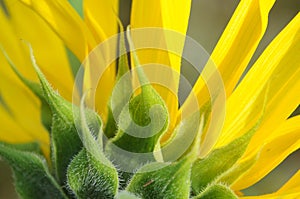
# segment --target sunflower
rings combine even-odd
[[[68,0],[0,0],[0,23],[2,30],[0,37],[1,52],[0,95],[0,156],[9,162],[14,172],[17,191],[22,198],[188,198],[300,198],[300,171],[276,192],[259,196],[243,196],[242,190],[254,184],[263,178],[300,146],[300,116],[289,117],[300,103],[300,14],[296,15],[267,47],[241,81],[240,80],[267,28],[269,13],[276,1],[241,0],[211,55],[205,59],[205,67],[184,103],[179,105],[178,94],[181,66],[189,39],[186,35],[191,6],[191,0],[156,0],[150,1],[132,0],[130,26],[125,33],[118,17],[118,0],[112,0]],[[98,71],[99,59],[97,51],[116,58],[105,66],[94,93],[88,92],[94,85],[94,76]],[[150,154],[149,158],[141,164],[142,155],[130,159],[113,146],[131,153]],[[172,159],[181,143],[188,137],[192,140],[180,156]],[[149,45],[158,42],[159,49],[149,48],[139,49],[139,44],[145,45],[146,41],[151,41]],[[155,78],[159,73],[160,81],[167,80],[168,88],[153,82],[150,76]],[[84,104],[95,95],[95,111]],[[147,130],[139,126],[146,127],[158,134],[142,137]],[[126,171],[121,165],[133,166]],[[128,94],[128,103],[121,104]],[[136,130],[130,135],[131,127]],[[81,100],[74,100],[78,94]]]

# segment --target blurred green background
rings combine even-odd
[[[188,35],[196,40],[205,48],[208,53],[211,53],[221,34],[239,2],[238,0],[194,0],[192,6],[192,12],[191,14]],[[249,66],[254,62],[268,44],[280,31],[300,10],[300,0],[277,0],[277,1],[270,14],[269,19],[270,19],[268,29],[259,46]],[[260,182],[244,191],[245,193],[253,195],[260,194],[269,193],[276,190],[294,174],[300,167],[300,151],[297,151],[289,156],[281,165]],[[0,160],[0,199],[13,199],[18,198],[14,190],[11,172],[7,164]],[[125,26],[129,23],[130,0],[121,0],[120,7],[120,15]],[[296,112],[300,113],[300,107]]]

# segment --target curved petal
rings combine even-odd
[[[11,142],[23,142],[36,141],[40,143],[45,151],[49,146],[49,134],[43,126],[40,119],[41,114],[40,107],[40,102],[29,89],[24,86],[17,78],[12,79],[6,76],[2,73],[0,73],[0,91],[2,100],[2,104],[0,104],[1,125],[0,126],[0,140]],[[5,62],[1,62],[1,63],[5,64]],[[16,102],[18,103],[11,103]]]
[[[178,32],[182,34],[186,34],[190,12],[191,4],[191,0],[180,0],[176,1],[168,0],[161,0],[145,1],[133,0],[132,4],[131,19],[131,28],[135,28],[156,27],[173,30]],[[175,68],[178,69],[180,68]]]
[[[97,43],[99,43],[103,41],[109,37],[115,34],[117,34],[118,30],[117,18],[118,8],[118,0],[109,0],[111,1],[103,0],[85,0],[84,2],[83,0],[84,6],[84,20],[87,24],[87,25],[91,31],[92,30],[95,37],[96,38],[97,36]]]
[[[300,102],[300,77],[300,58],[299,54],[300,50],[300,14],[298,14],[271,43],[263,53],[227,101],[226,106],[226,117],[223,130],[217,144],[218,147],[230,142],[233,139],[245,133],[249,127],[253,126],[261,116],[262,111],[258,106],[266,100],[264,114],[259,129],[252,139],[248,147],[246,154],[257,150],[263,145],[265,138],[269,136],[270,132],[275,132],[275,129],[288,118],[290,114],[294,111]],[[268,90],[266,96],[261,94]]]
[[[98,45],[103,42],[110,37],[118,33],[118,25],[117,21],[118,7],[118,0],[106,1],[108,0],[84,0],[84,20],[89,28],[93,34]],[[107,115],[107,103],[112,91],[114,85],[116,73],[116,64],[114,61],[107,69],[103,74],[100,79],[98,85],[96,95],[96,104],[97,110],[100,114],[102,119],[105,123]],[[111,44],[106,47],[111,48],[108,52],[116,52],[116,46],[110,46],[118,43],[116,42],[111,42]],[[115,55],[107,55],[110,57],[115,57]]]
[[[0,37],[0,41],[4,48],[17,66],[18,70],[28,78],[34,80],[38,80],[32,67],[28,50],[28,46],[22,40],[29,42],[33,47],[37,61],[47,76],[48,79],[59,92],[65,97],[70,100],[72,91],[73,83],[72,75],[67,58],[64,45],[61,41],[42,19],[31,10],[19,2],[10,3],[7,1],[6,5],[9,13],[9,17],[5,16],[1,11],[0,21],[1,25],[6,31],[3,32]],[[1,70],[7,70],[12,72],[9,67]]]
[[[18,125],[14,119],[12,119],[10,114],[4,107],[0,106],[1,125],[0,133],[0,140],[6,142],[14,143],[23,142],[31,142],[33,139],[31,135],[19,126]]]
[[[93,36],[81,18],[67,1],[53,0],[52,1],[42,0],[37,1],[35,0],[19,0],[37,13],[43,20],[49,24],[49,25],[57,34],[64,42],[67,46],[79,59],[81,62],[85,58],[89,50],[93,49],[97,44]]]
[[[147,1],[133,0],[132,4],[131,21],[131,28],[140,28],[155,27],[162,28],[177,32],[172,36],[172,34],[167,34],[163,33],[157,37],[150,34],[146,36],[148,41],[152,38],[154,42],[161,42],[160,46],[164,49],[170,49],[172,44],[174,45],[174,40],[175,34],[181,34],[185,35],[187,30],[191,4],[191,0],[180,0],[176,1],[168,0],[157,0]],[[178,74],[180,73],[181,57],[167,52],[160,49],[141,49],[137,53],[141,64],[152,64],[154,63],[169,66],[175,71],[169,71],[168,77],[164,77],[175,83],[175,93],[169,90],[169,89],[162,86],[155,86],[156,89],[165,101],[168,107],[170,118],[170,128],[174,128],[178,105],[177,94],[179,79],[179,75],[173,76],[174,72]],[[184,45],[184,39],[176,40],[177,52],[182,53]],[[160,74],[159,71],[151,71],[155,74]],[[133,34],[133,36],[133,42],[135,39]]]
[[[90,1],[84,2],[84,13],[87,21],[84,21],[67,1],[53,0],[54,1],[41,0],[37,1],[33,0],[18,0],[20,1],[29,7],[42,17],[64,42],[71,51],[77,56],[80,61],[84,60],[90,51],[94,49],[98,44],[98,43],[103,41],[117,31],[117,22],[114,12],[115,4],[111,8],[112,2],[110,1]],[[99,85],[101,93],[97,92],[97,109],[104,118],[107,112],[106,108],[108,99],[110,95],[115,78],[115,65],[112,65],[104,74],[101,78]],[[84,87],[89,89],[94,86],[91,85],[89,80],[93,74],[87,69],[85,83]],[[106,30],[104,26],[108,25],[112,26]],[[109,11],[110,15],[103,18],[108,12]],[[99,9],[106,11],[100,13]]]
[[[268,22],[268,15],[275,1],[275,0],[266,1],[262,0],[242,0],[238,6],[211,55],[211,57],[218,69],[223,79],[227,97],[229,97],[233,91],[237,83],[248,64],[258,45],[266,30]],[[194,86],[193,91],[198,97],[199,104],[204,104],[209,98],[209,93],[202,78],[199,78]],[[188,106],[188,103],[183,105]]]
[[[20,72],[26,77],[34,81],[38,80],[35,72],[32,67],[27,45],[22,40],[28,41],[33,47],[37,61],[54,87],[66,98],[70,100],[72,91],[73,83],[71,71],[69,65],[65,51],[65,47],[61,41],[57,36],[39,16],[26,6],[17,1],[5,1],[6,12],[0,9],[0,25],[5,30],[0,35],[0,41],[1,45],[10,57]],[[1,95],[9,112],[1,110],[1,140],[14,142],[37,141],[41,143],[45,152],[49,147],[49,138],[48,133],[41,123],[41,118],[40,102],[32,93],[18,78],[11,69],[2,53],[0,53],[1,72],[0,75],[0,87]]]
[[[235,190],[241,190],[248,187],[257,182],[265,176],[277,166],[289,155],[293,152],[300,148],[300,116],[298,116],[288,120],[279,127],[273,134],[277,136],[266,140],[264,145],[259,152],[259,158],[251,168],[245,173],[243,175],[238,181],[233,184],[232,188]],[[239,160],[240,163],[242,161],[249,156],[247,156]]]
[[[271,9],[275,2],[275,0],[271,0],[267,1],[263,0],[248,0],[240,2],[228,25],[224,31],[213,52],[211,56],[213,60],[218,67],[223,78],[226,90],[227,96],[230,96],[234,89],[237,83],[248,64],[258,45],[266,30],[268,22],[268,15]]]

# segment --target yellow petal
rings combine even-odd
[[[37,77],[34,77],[34,72],[33,68],[28,67],[28,70],[25,69],[28,62],[29,63],[30,63],[28,59],[23,55],[26,55],[26,52],[24,48],[23,49],[20,41],[20,37],[16,36],[14,28],[5,14],[1,8],[0,10],[0,25],[6,31],[2,31],[0,35],[0,43],[1,47],[5,50],[10,57],[14,57],[14,62],[17,67],[23,75],[31,79],[37,79]],[[6,72],[8,76],[14,75],[12,71],[8,65],[4,65],[2,66],[1,67],[1,73]],[[6,63],[6,59],[1,51],[0,56],[3,58],[0,60],[4,62],[2,63]]]
[[[109,37],[115,34],[117,34],[118,30],[117,22],[118,6],[118,0],[109,0],[111,1],[103,0],[85,0],[84,2],[83,0],[84,6],[84,11],[85,15],[84,19],[88,26],[90,30],[92,30],[96,38],[97,36],[97,43],[99,43],[103,41]]]
[[[186,34],[190,12],[191,0],[180,0],[176,1],[166,0],[165,1],[161,0],[145,1],[135,0],[132,2],[131,21],[131,28],[138,28],[155,27],[162,28],[178,32],[177,34]],[[166,78],[175,83],[175,92],[173,92],[163,86],[155,86],[155,87],[167,104],[170,116],[171,123],[170,124],[172,129],[175,124],[176,115],[178,105],[177,104],[177,92],[179,80],[179,76],[177,75],[173,76],[174,72],[180,73],[180,68],[181,60],[180,56],[169,53],[160,49],[143,49],[137,52],[141,65],[154,63],[172,67],[171,68],[175,71],[170,71]],[[145,29],[144,40],[153,41],[148,43],[156,43],[160,42],[159,46],[163,49],[170,49],[176,35],[168,34],[164,34],[164,32],[160,32],[161,34],[157,37],[146,31]],[[184,38],[176,41],[177,52],[181,55],[184,43]],[[137,42],[134,41],[138,39],[133,35],[132,37],[137,49],[139,48]],[[151,73],[159,75],[159,71],[152,71]]]
[[[116,67],[115,61],[111,64],[97,60],[96,56],[90,56],[85,60],[84,65],[84,84],[83,93],[87,92],[92,90],[94,92],[89,92],[87,97],[93,104],[88,104],[95,107],[95,109],[99,114],[101,118],[103,123],[106,124],[108,113],[108,101],[111,95],[115,80],[116,76]],[[93,51],[92,55],[93,53],[97,54],[97,51]],[[112,52],[111,48],[108,52]],[[107,66],[107,68],[101,67],[103,66]],[[116,44],[116,42],[112,42]]]
[[[44,145],[48,146],[49,142],[48,134],[40,122],[40,112],[39,101],[23,84],[13,72],[7,62],[2,52],[0,54],[1,71],[0,76],[0,92],[2,104],[0,108],[1,122],[0,126],[1,140],[11,142],[17,142],[38,141]],[[28,75],[32,74],[34,73],[30,69],[26,71],[24,64],[29,63],[28,60],[23,57],[25,53],[24,49],[21,48],[20,41],[15,35],[12,27],[8,22],[4,13],[0,9],[0,25],[5,28],[4,34],[0,34],[0,40],[3,47],[13,55],[15,55],[16,61]]]
[[[81,18],[67,1],[55,0],[50,1],[44,0],[34,1],[36,0],[18,0],[28,6],[44,19],[49,25],[57,34],[64,42],[71,51],[78,57],[80,61],[83,61],[89,50],[94,48],[97,44],[93,36]]]
[[[106,1],[108,0],[85,0],[84,3],[84,13],[85,15],[84,20],[96,39],[97,44],[104,42],[110,37],[118,33],[117,15],[118,13],[118,0]],[[114,85],[116,73],[116,62],[110,65],[100,78],[98,85],[96,95],[96,104],[97,110],[101,116],[101,117],[105,124],[107,113],[107,103],[112,91]],[[115,56],[116,51],[116,47],[111,45],[117,44],[117,41],[112,41],[108,48],[107,52],[113,52],[113,54],[107,56],[111,57]],[[86,71],[91,73],[93,71]],[[94,75],[93,73],[89,75]]]
[[[275,0],[266,1],[260,0],[242,0],[239,4],[231,19],[223,33],[212,54],[209,62],[207,63],[206,68],[210,67],[212,61],[219,71],[223,81],[227,97],[230,96],[238,81],[241,75],[247,66],[259,43],[266,30],[268,19],[268,15],[275,1]],[[193,95],[197,95],[199,107],[205,105],[210,99],[210,93],[207,88],[206,83],[202,77],[200,76],[195,84],[191,93],[179,111],[177,118],[178,122],[183,111],[189,110],[193,109]],[[205,134],[202,135],[205,136],[204,142],[202,145],[202,156],[208,153],[220,134],[218,133],[213,133]]]
[[[244,197],[240,197],[243,199],[256,199],[254,198],[261,199],[298,199],[300,196],[300,170],[298,170],[298,172],[282,187],[276,192],[275,193],[259,196],[254,196]]]
[[[231,94],[242,74],[249,62],[266,30],[268,22],[268,15],[272,7],[276,0],[267,0],[269,1],[261,0],[246,0],[240,2],[228,25],[224,31],[214,50],[212,54],[212,59],[218,67],[223,78],[226,90],[227,96]]]
[[[241,190],[248,187],[257,182],[265,176],[270,172],[277,166],[290,154],[300,148],[300,116],[298,116],[288,120],[279,127],[274,133],[275,137],[270,138],[266,140],[264,145],[261,150],[258,151],[259,155],[258,159],[252,168],[245,173],[242,178],[241,178],[231,187],[235,190]],[[239,162],[244,161],[242,160],[248,157],[248,156],[239,160]]]
[[[7,111],[4,107],[0,106],[0,111],[1,121],[1,127],[0,140],[3,141],[12,143],[25,142],[30,142],[35,139],[33,138],[32,137],[32,136],[18,125]]]
[[[162,28],[178,32],[178,34],[182,34],[185,35],[187,30],[191,4],[191,0],[180,0],[175,2],[170,0],[165,0],[143,1],[135,0],[132,2],[131,21],[131,28],[140,28],[155,27]],[[145,53],[138,53],[139,58],[141,64],[154,63],[165,64],[163,65],[171,66],[175,71],[180,72],[180,57],[176,56],[172,56],[172,53],[167,53],[157,49],[152,49],[150,50],[145,50]],[[173,38],[168,38],[168,36],[173,36],[168,34],[169,35],[160,35],[164,38],[156,38],[154,42],[157,42],[157,40],[161,40],[161,45],[164,49],[168,49],[168,45],[172,45],[170,40]],[[180,47],[179,54],[183,50],[184,40],[180,40],[178,45],[176,46]],[[152,36],[147,34],[145,37]]]
[[[30,91],[16,78],[12,79],[8,77],[4,74],[0,72],[0,91],[2,100],[5,105],[2,104],[0,107],[1,122],[0,129],[1,134],[0,139],[4,141],[15,142],[21,142],[36,141],[42,144],[43,148],[49,148],[49,134],[43,126],[40,119],[40,103],[38,98]],[[2,61],[4,67],[9,67],[2,56],[0,56],[0,60]]]
[[[161,0],[160,2],[161,10],[161,14],[162,26],[163,28],[172,30],[184,35],[185,35],[188,27],[188,23],[190,14],[191,4],[191,0],[179,0],[175,2],[176,1],[170,0]],[[166,34],[165,37],[167,48],[168,49],[178,49],[177,53],[181,54],[184,46],[184,40],[170,34]],[[174,70],[180,72],[181,61],[181,57],[177,56],[172,53],[169,53],[169,57],[170,65]],[[175,43],[176,43],[176,47],[171,45]],[[173,41],[177,38],[176,42]],[[180,80],[175,80],[178,81]]]
[[[176,1],[168,0],[161,0],[145,1],[133,0],[132,4],[131,19],[131,24],[132,28],[158,27],[160,27],[176,31],[182,34],[186,34],[190,14],[191,0],[180,0]]]
[[[28,41],[33,47],[37,61],[54,87],[59,90],[62,95],[70,100],[72,91],[73,83],[72,76],[66,56],[65,48],[61,41],[57,36],[39,16],[26,6],[17,1],[4,1],[7,11],[6,15],[0,8],[0,26],[5,30],[0,35],[0,42],[2,47],[8,54],[20,72],[27,78],[37,81],[37,77],[33,69],[28,51],[28,47],[22,40]],[[42,143],[43,149],[49,148],[49,138],[48,133],[41,123],[41,118],[40,101],[24,85],[13,72],[2,53],[0,53],[1,70],[0,77],[1,78],[0,89],[2,97],[11,113],[1,111],[1,128],[1,140],[13,142],[18,142],[37,141]]]
[[[242,0],[239,4],[237,8],[217,44],[211,56],[211,58],[217,67],[223,79],[227,97],[230,96],[238,81],[249,62],[266,30],[269,12],[276,0],[263,1],[265,0]],[[193,91],[198,97],[199,104],[205,104],[209,98],[209,93],[202,78],[199,78],[194,86]],[[184,106],[188,106],[187,102]]]
[[[247,150],[246,154],[252,151],[258,150],[260,146],[264,143],[266,137],[277,128],[280,124],[284,122],[300,103],[300,94],[299,90],[300,86],[300,58],[299,54],[300,50],[300,14],[298,14],[276,38],[270,44],[250,70],[234,92],[227,101],[226,106],[226,117],[222,133],[216,146],[220,146],[230,142],[233,139],[245,133],[249,127],[254,125],[261,115],[262,109],[258,106],[266,99],[265,111],[259,129],[252,139]],[[267,96],[261,94],[268,88]]]
[[[82,61],[85,59],[89,52],[97,46],[98,42],[104,41],[107,37],[113,34],[114,30],[116,34],[117,27],[116,18],[113,12],[117,5],[115,1],[113,6],[113,2],[107,1],[103,4],[104,1],[97,2],[89,1],[85,2],[84,7],[85,15],[87,18],[85,23],[68,2],[57,0],[52,1],[42,0],[38,1],[28,0],[19,0],[32,9],[42,17],[64,42],[71,51]],[[114,81],[115,73],[115,67],[113,64],[102,76],[99,85],[101,94],[97,94],[96,103],[97,101],[97,109],[102,116],[105,118],[107,102],[111,92]],[[85,72],[88,78],[85,81],[85,88],[95,88],[95,85],[91,85],[89,79],[95,74],[91,74],[88,68]],[[110,11],[110,15],[104,18],[102,17]],[[106,30],[104,26],[108,25],[112,26]],[[101,9],[106,11],[105,13],[98,10]],[[102,6],[106,4],[106,8]],[[101,4],[101,7],[97,6]]]
[[[8,53],[11,58],[12,58],[18,69],[26,77],[37,81],[37,77],[31,65],[30,57],[28,51],[28,47],[22,40],[29,42],[32,46],[34,50],[37,62],[46,74],[48,79],[59,92],[70,101],[73,87],[73,80],[72,75],[67,58],[64,45],[61,41],[42,19],[31,10],[19,2],[10,3],[7,1],[6,6],[9,13],[9,17],[7,17],[1,12],[0,21],[1,25],[6,31],[0,37],[0,41],[4,48]],[[12,72],[9,67],[3,70],[8,70]]]

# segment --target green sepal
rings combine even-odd
[[[190,154],[190,152],[195,153],[197,156],[199,152],[200,140],[202,132],[203,124],[203,118],[201,118],[200,111],[197,111],[181,121],[176,127],[173,133],[174,134],[172,138],[160,149],[162,158],[156,156],[156,159],[160,161],[169,162],[177,160],[180,158],[185,157],[185,155]]]
[[[75,157],[70,164],[68,168],[67,175],[68,184],[69,188],[73,191],[77,198],[114,198],[118,190],[118,174],[116,169],[111,162],[107,159],[103,153],[102,134],[103,136],[102,127],[102,123],[100,117],[96,113],[91,110],[84,107],[85,94],[81,100],[80,107],[80,113],[76,114],[75,120],[78,128],[78,132],[83,143],[84,149],[77,155]]]
[[[162,134],[166,131],[168,124],[168,112],[166,107],[163,101],[157,92],[153,89],[151,85],[145,85],[142,89],[141,93],[130,100],[129,105],[127,104],[123,109],[120,115],[118,125],[120,129],[116,137],[111,141],[116,145],[127,151],[141,153],[152,152],[158,140]]]
[[[124,172],[120,173],[124,180],[120,186],[124,186],[131,177],[131,175],[139,166],[149,162],[154,162],[155,160],[153,152],[156,144],[157,144],[160,137],[166,129],[168,124],[168,119],[167,110],[164,103],[158,111],[149,111],[153,105],[161,105],[162,100],[153,88],[145,91],[130,100],[129,105],[125,106],[119,117],[119,122],[118,126],[128,126],[125,131],[119,130],[115,138],[111,139],[106,146],[106,153]],[[137,135],[129,135],[129,133],[140,133]],[[141,136],[148,136],[150,137],[138,137]],[[155,127],[162,128],[159,130]],[[141,130],[143,127],[146,131]],[[151,120],[149,116],[149,115],[151,115]],[[135,129],[137,125],[139,127]],[[126,168],[124,169],[124,164]]]
[[[166,130],[168,126],[169,122],[168,111],[163,99],[161,97],[149,82],[142,68],[139,63],[139,61],[135,52],[132,52],[136,66],[136,71],[138,75],[139,80],[141,84],[141,92],[136,96],[131,97],[131,98],[127,104],[123,106],[118,119],[118,124],[119,130],[116,136],[112,141],[112,143],[123,149],[127,151],[139,153],[152,152],[160,137]],[[127,36],[128,40],[132,49],[132,42],[130,36]]]
[[[126,43],[125,35],[123,25],[119,18],[116,16],[120,30],[119,37],[119,52],[118,67],[117,80],[118,80],[129,71],[129,66],[127,54]]]
[[[237,163],[228,170],[221,175],[217,177],[216,182],[225,184],[230,185],[231,185],[235,182],[246,172],[255,164],[259,156],[259,154],[242,162],[238,163]]]
[[[113,94],[110,98],[108,105],[108,117],[106,126],[104,131],[105,135],[109,138],[111,138],[115,136],[117,132],[117,125],[116,121],[118,121],[118,118],[122,109],[126,104],[132,93],[132,82],[131,75],[129,71],[129,65],[127,55],[124,32],[123,26],[120,20],[117,18],[119,25],[120,30],[119,37],[119,47],[118,70],[116,79],[116,83],[113,90]]]
[[[80,151],[82,147],[82,143],[77,133],[74,123],[72,114],[72,105],[67,102],[62,103],[58,103],[61,104],[56,108],[61,108],[59,112],[63,115],[59,115],[58,111],[54,110],[53,113],[54,113],[51,136],[51,155],[52,163],[56,172],[56,176],[60,183],[64,183],[66,179],[66,173],[67,167],[74,156]],[[65,109],[61,107],[64,105]]]
[[[49,105],[47,103],[44,99],[41,99],[41,120],[44,127],[46,128],[49,133],[51,132],[52,124],[52,119],[53,117],[52,112]]]
[[[68,181],[68,185],[78,199],[82,199],[91,198],[95,199],[100,198],[98,199],[107,198],[105,199],[114,198],[118,190],[118,175],[116,170],[113,166],[109,166],[105,164],[94,156],[90,154],[87,150],[83,149],[79,154],[75,156],[68,168],[67,177]]]
[[[31,152],[36,154],[41,155],[43,154],[39,143],[37,142],[20,143],[16,144],[12,144],[4,142],[0,142],[0,145],[11,148],[21,151],[26,152]]]
[[[17,146],[5,144],[0,143],[0,156],[6,161],[7,161],[12,168],[14,174],[15,186],[16,189],[21,198],[28,199],[38,199],[42,198],[49,199],[68,199],[64,193],[53,177],[50,173],[47,166],[46,160],[42,156],[35,152],[29,152],[32,151],[37,151],[36,145],[31,143],[27,145],[17,145]]]
[[[216,149],[209,154],[206,158],[202,159],[198,158],[194,163],[192,169],[191,182],[192,180],[192,189],[195,194],[199,194],[207,185],[215,181],[217,177],[221,175],[232,167],[236,162],[244,153],[249,143],[251,138],[256,131],[257,125],[250,130],[250,131],[238,138],[234,140],[226,146]]]
[[[105,127],[104,132],[107,137],[108,138],[112,138],[116,135],[117,131],[117,125],[113,114],[111,108],[109,104],[108,106],[108,111],[107,122]]]
[[[238,199],[238,197],[234,194],[230,188],[222,184],[214,184],[210,185],[197,196],[192,198],[193,199]]]
[[[116,136],[107,143],[106,148],[106,152],[110,158],[114,160],[116,165],[120,165],[122,171],[125,164],[127,171],[120,174],[124,179],[123,184],[126,184],[133,172],[141,165],[155,161],[153,153],[155,147],[160,137],[166,130],[169,124],[168,111],[163,100],[153,87],[149,83],[141,67],[137,67],[137,70],[141,84],[141,92],[136,96],[131,96],[131,78],[130,73],[127,73],[120,78],[120,83],[115,86],[112,97],[112,104],[116,108],[112,110],[117,114],[118,127],[118,131]],[[127,85],[130,89],[123,89]],[[148,155],[141,157],[145,152]],[[141,154],[131,156],[130,154]],[[113,104],[117,102],[117,106]]]
[[[63,185],[66,181],[66,176],[67,168],[72,158],[80,151],[82,147],[82,143],[78,135],[74,120],[72,109],[72,104],[61,97],[58,93],[53,90],[38,66],[37,66],[31,47],[30,50],[32,63],[41,83],[44,96],[47,103],[50,107],[53,117],[52,116],[51,137],[51,157],[52,163],[54,170],[55,176],[59,183]]]
[[[129,192],[125,190],[126,191],[122,191],[117,194],[116,199],[142,199]]]
[[[45,99],[43,93],[41,86],[41,85],[28,79],[22,75],[10,58],[4,49],[1,48],[1,45],[0,48],[2,51],[6,59],[14,73],[15,73],[22,82],[25,85],[40,99],[41,103],[41,119],[42,123],[44,126],[48,131],[49,132],[51,131],[52,119],[52,114],[50,108]]]
[[[145,199],[162,199],[160,198],[169,199],[185,199],[189,198],[190,188],[190,173],[191,163],[189,159],[185,158],[178,162],[170,163],[151,163],[142,167],[143,168],[139,169],[130,182],[126,190],[133,193],[138,196]]]
[[[86,148],[88,152],[97,157],[101,159],[103,155],[103,147],[102,138],[103,134],[102,127],[102,122],[100,117],[97,113],[90,109],[86,107],[85,106],[85,99],[86,95],[84,94],[81,100],[79,110],[78,108],[74,106],[73,112],[75,116],[75,122],[77,129],[78,134],[83,144],[84,148]]]

